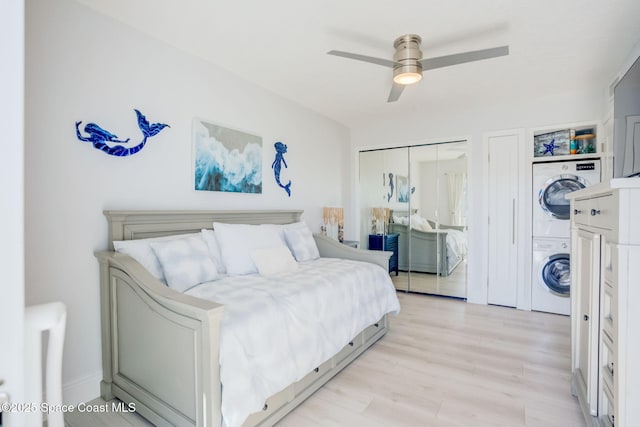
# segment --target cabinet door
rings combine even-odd
[[[601,236],[582,230],[576,230],[573,235],[575,239],[574,246],[575,259],[571,269],[574,275],[572,282],[572,297],[576,298],[572,315],[575,328],[573,369],[579,373],[579,378],[586,392],[586,400],[592,415],[597,417],[598,409],[598,349],[600,274],[600,260]]]

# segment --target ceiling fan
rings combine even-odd
[[[504,46],[472,51],[438,57],[423,59],[422,52],[420,46],[422,40],[420,36],[413,34],[407,34],[399,37],[395,40],[393,45],[396,50],[392,60],[383,59],[354,53],[334,50],[327,52],[328,54],[371,63],[388,67],[393,69],[393,84],[387,102],[394,102],[398,100],[405,86],[419,82],[422,78],[422,71],[430,70],[469,62],[509,55],[509,46]]]

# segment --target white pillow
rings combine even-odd
[[[309,227],[304,223],[297,223],[302,225],[294,227],[285,227],[283,231],[287,244],[293,255],[298,262],[318,259],[320,256],[315,240]]]
[[[417,214],[414,214],[410,216],[411,226],[412,229],[416,229],[422,231],[433,231],[432,227],[426,219],[422,217]]]
[[[407,225],[408,221],[407,217],[401,216],[393,215],[393,222],[399,224],[403,225]]]
[[[162,268],[155,254],[150,245],[151,242],[168,241],[195,236],[199,236],[199,234],[183,234],[179,235],[175,235],[152,238],[133,240],[117,241],[113,241],[115,251],[128,255],[137,261],[155,277],[160,280],[166,283]]]
[[[241,275],[254,273],[258,272],[257,267],[251,257],[251,250],[264,249],[282,246],[286,246],[280,226],[269,224],[259,225],[237,224],[231,224],[214,222],[213,225],[216,236],[221,252],[223,261],[228,275]]]
[[[287,246],[279,246],[279,247],[251,250],[251,257],[255,264],[260,275],[263,276],[273,276],[285,272],[296,270],[298,266]]]
[[[222,259],[221,251],[214,231],[207,229],[202,229],[201,233],[204,240],[207,244],[211,258],[216,266],[218,273],[222,274],[226,274],[226,269]]]
[[[197,236],[164,242],[152,242],[150,245],[157,257],[162,267],[168,286],[180,292],[182,292],[198,284],[216,279],[218,275],[215,265],[209,254],[209,250],[207,245],[201,237]]]

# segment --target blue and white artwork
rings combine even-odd
[[[84,126],[84,132],[87,136],[81,134],[80,127],[81,121],[76,121],[75,125],[77,138],[81,141],[86,142],[91,142],[93,147],[110,155],[122,157],[136,154],[144,148],[148,138],[156,135],[166,127],[170,127],[169,125],[161,123],[150,124],[144,115],[139,110],[135,109],[137,117],[138,126],[142,134],[142,140],[136,146],[126,146],[121,144],[129,144],[130,138],[124,140],[118,139],[118,136],[106,130],[94,123],[89,123]]]
[[[194,175],[195,189],[202,191],[214,191],[248,193],[262,193],[262,138],[257,136],[195,119],[194,124],[194,144],[195,168]]]
[[[396,186],[397,202],[401,203],[405,203],[409,202],[410,192],[408,180],[407,176],[396,175]]]
[[[291,196],[291,180],[285,185],[282,184],[280,177],[282,165],[286,168],[288,167],[283,155],[287,152],[287,145],[281,142],[275,142],[274,146],[276,153],[274,162],[272,164],[272,168],[274,171],[274,175],[276,182],[279,186],[285,190],[289,197]]]

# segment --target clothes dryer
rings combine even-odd
[[[545,237],[568,238],[569,234],[570,202],[564,198],[566,194],[600,182],[600,159],[591,160],[533,163],[533,188],[532,237]]]
[[[566,315],[570,315],[570,266],[569,239],[533,238],[533,260],[532,273],[531,306],[533,310]]]

